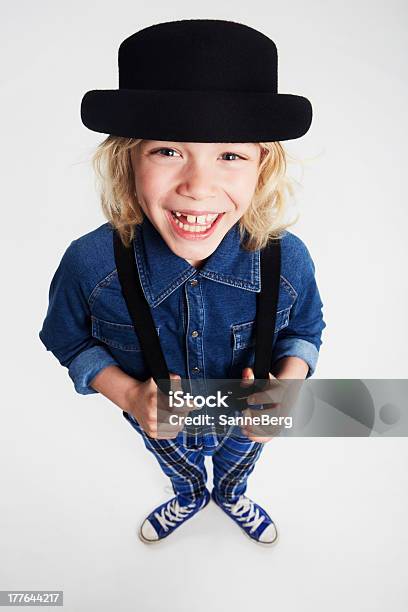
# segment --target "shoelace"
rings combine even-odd
[[[164,530],[167,531],[169,526],[174,527],[177,521],[181,521],[192,511],[196,504],[192,503],[187,506],[180,506],[176,498],[169,501],[167,505],[163,507],[160,514],[156,512],[154,515]]]
[[[247,496],[242,495],[235,504],[225,503],[223,504],[228,507],[233,515],[241,522],[246,521],[243,525],[245,527],[251,527],[250,533],[253,533],[265,519],[265,516],[260,516],[257,507],[255,510],[254,504]]]

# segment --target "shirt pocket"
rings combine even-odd
[[[112,349],[128,352],[139,352],[142,357],[142,349],[140,342],[133,325],[116,323],[108,321],[92,316],[92,336],[107,345]],[[157,334],[160,335],[160,327],[156,327]]]
[[[230,374],[230,378],[241,378],[243,367],[253,367],[255,359],[255,320],[231,325],[232,356]],[[275,325],[275,334],[281,330],[288,326],[291,306],[277,311]]]

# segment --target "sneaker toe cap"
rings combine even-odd
[[[158,535],[155,529],[148,519],[146,519],[143,523],[141,527],[141,533],[142,535],[146,540],[155,541],[159,539]]]
[[[275,526],[274,523],[270,523],[262,532],[259,537],[259,541],[265,543],[271,543],[275,541],[277,537],[277,531]]]

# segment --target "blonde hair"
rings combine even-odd
[[[286,228],[297,222],[299,215],[291,222],[285,222],[289,198],[294,192],[293,184],[295,181],[287,176],[287,168],[288,158],[294,159],[285,150],[280,142],[260,142],[261,152],[261,160],[258,171],[258,182],[250,205],[239,221],[239,228],[242,247],[249,251],[253,251],[264,248],[270,239],[280,239]],[[131,150],[143,140],[110,135],[98,145],[91,159],[99,187],[101,206],[105,217],[118,232],[123,243],[128,247],[135,234],[135,226],[143,221],[143,212],[138,202],[135,187],[134,174],[131,159]],[[248,235],[247,242],[243,243],[246,231]]]

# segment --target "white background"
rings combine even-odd
[[[279,57],[279,92],[305,95],[313,102],[314,116],[311,129],[303,138],[285,144],[289,153],[305,160],[303,170],[290,165],[290,173],[302,183],[296,197],[301,219],[291,230],[305,241],[313,257],[327,325],[315,378],[407,378],[407,213],[405,192],[407,124],[407,5],[403,0],[336,2],[323,1],[181,2],[89,1],[83,2],[17,2],[2,11],[1,129],[2,209],[2,302],[3,391],[0,430],[0,589],[64,589],[66,611],[115,610],[246,610],[272,606],[281,612],[303,610],[403,611],[408,605],[406,549],[408,544],[406,471],[407,443],[405,438],[363,438],[277,439],[268,444],[249,482],[248,494],[268,509],[278,526],[281,541],[267,551],[249,541],[213,503],[159,546],[145,547],[135,536],[139,523],[154,506],[168,498],[167,481],[135,431],[124,420],[119,409],[100,395],[76,395],[67,373],[37,338],[47,307],[49,282],[69,242],[103,223],[89,159],[103,137],[84,128],[79,113],[81,98],[87,90],[118,88],[117,49],[123,38],[153,23],[184,18],[220,18],[241,22],[260,30],[277,42]]]

